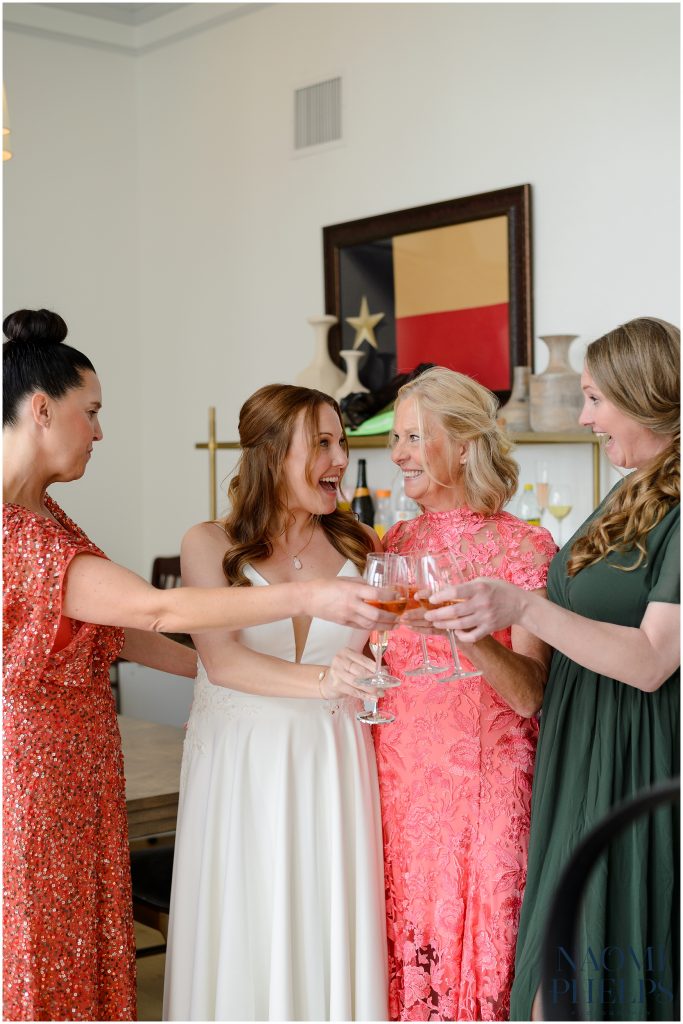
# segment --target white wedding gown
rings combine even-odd
[[[381,823],[374,750],[370,730],[355,719],[359,701],[261,697],[211,684],[200,662],[184,747],[166,965],[164,1020],[387,1020],[387,961]],[[241,631],[241,641],[251,649],[292,661],[295,655],[293,625],[290,619]],[[351,643],[352,630],[313,618],[301,662],[328,665],[338,649]],[[246,571],[254,585],[268,585],[250,566]],[[353,563],[346,562],[339,575],[357,576]]]

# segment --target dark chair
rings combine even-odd
[[[151,580],[152,586],[161,589],[171,589],[181,585],[180,564],[180,555],[160,556],[154,559],[152,567]],[[117,658],[110,666],[110,681],[115,700],[117,715],[121,710],[121,703],[119,679],[119,665],[121,659]],[[185,634],[168,634],[174,639],[187,645],[191,643],[189,636]]]
[[[639,817],[652,812],[663,805],[680,800],[680,779],[674,779],[656,784],[618,805],[586,835],[575,850],[560,877],[550,909],[544,933],[541,990],[544,1021],[569,1021],[590,1019],[583,1016],[581,1002],[569,985],[561,991],[553,991],[553,980],[556,974],[557,950],[565,949],[572,963],[577,964],[581,958],[578,952],[577,927],[583,892],[596,862],[613,838]],[[673,1015],[670,1019],[678,1019],[677,1005],[672,1005]]]
[[[154,559],[151,578],[152,585],[160,589],[172,589],[182,585],[180,563],[180,555],[173,556],[160,556]],[[190,647],[194,646],[188,633],[165,633],[169,638]]]
[[[152,586],[161,589],[171,589],[181,585],[180,555],[172,556],[160,556],[155,558],[153,562],[151,578]]]
[[[165,952],[168,927],[174,849],[173,845],[157,845],[130,851],[134,920],[160,932],[165,943],[139,949],[136,954],[138,958],[154,955]]]
[[[140,848],[132,848],[130,852],[134,920],[160,932],[165,941],[167,937],[174,849],[173,844],[158,844],[153,838],[148,841],[155,844]],[[171,589],[181,585],[180,555],[155,557],[152,565],[151,584],[158,589]],[[136,954],[138,958],[150,956],[165,952],[166,947],[165,943],[139,949]],[[182,642],[187,642],[190,638],[183,634],[166,634]]]

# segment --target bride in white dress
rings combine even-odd
[[[260,627],[194,636],[200,663],[184,749],[166,967],[164,1020],[387,1020],[387,958],[380,808],[371,730],[356,720],[356,712],[373,689],[359,682],[374,666],[361,652],[367,635],[317,619],[295,618]],[[337,405],[327,395],[297,387],[272,384],[248,399],[240,412],[241,463],[230,487],[231,511],[224,523],[202,523],[187,532],[182,547],[183,582],[189,586],[258,585],[322,577],[357,577],[367,552],[380,547],[375,535],[336,507],[337,489],[349,457]]]

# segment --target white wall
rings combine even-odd
[[[207,432],[207,406],[216,405],[220,437],[234,438],[239,405],[256,387],[271,381],[291,381],[311,357],[313,336],[305,317],[323,310],[322,226],[342,221],[530,181],[533,191],[535,333],[577,333],[573,359],[579,368],[583,343],[619,322],[646,312],[679,322],[678,7],[666,4],[469,5],[453,4],[278,4],[127,59],[6,31],[5,47],[16,155],[6,181],[6,311],[22,303],[51,305],[62,311],[105,379],[107,438],[83,483],[69,489],[68,507],[109,551],[146,575],[154,554],[175,552],[185,528],[208,515],[208,458],[193,447]],[[338,74],[343,78],[344,144],[307,157],[292,156],[293,89]],[[57,134],[61,124],[77,142],[57,163],[39,159],[37,148],[44,133]],[[15,256],[28,234],[40,244],[40,254]],[[113,501],[91,499],[98,482],[106,478]],[[221,477],[235,464],[233,454],[218,459]],[[43,207],[49,229],[35,222],[36,203]],[[544,369],[545,355],[539,342],[536,370]],[[587,469],[581,501],[591,489]],[[68,209],[73,235],[63,230]]]
[[[135,133],[136,59],[84,46],[6,31],[4,41],[4,77],[9,95],[13,159],[4,165],[4,311],[42,306],[60,312],[69,326],[69,342],[89,355],[103,383],[103,443],[97,446],[84,480],[51,488],[51,492],[110,555],[136,568],[144,564],[141,443],[143,420],[137,261],[137,147]]]

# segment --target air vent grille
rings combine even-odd
[[[341,138],[341,78],[337,77],[295,91],[295,149],[300,150],[308,147],[330,142]]]

